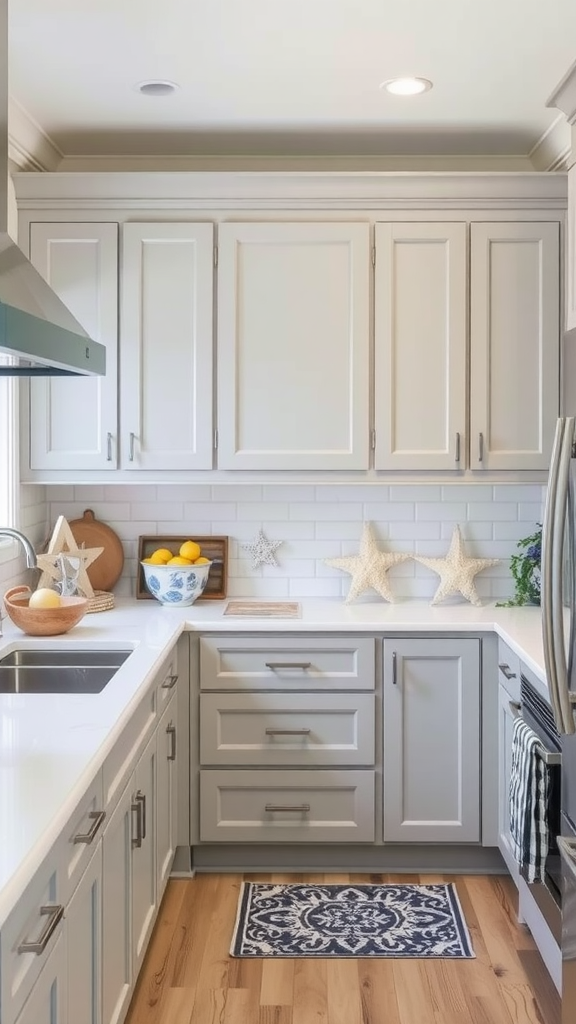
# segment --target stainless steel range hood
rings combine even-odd
[[[105,346],[92,340],[9,235],[8,230],[8,0],[0,0],[0,376],[102,375],[106,372]]]

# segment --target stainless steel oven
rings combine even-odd
[[[560,850],[563,864],[563,903],[562,952],[562,1024],[573,1024],[576,1019],[576,829],[568,817],[563,814],[562,825],[562,835],[559,839]]]
[[[539,738],[541,756],[548,767],[548,799],[547,814],[549,841],[543,881],[528,883],[527,872],[521,868],[521,872],[555,939],[560,947],[562,927],[561,913],[562,897],[562,868],[558,842],[561,826],[561,742],[550,705],[527,679],[521,675],[521,704],[518,712]]]

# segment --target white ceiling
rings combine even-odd
[[[9,0],[10,89],[12,97],[37,122],[64,155],[154,155],[237,154],[288,155],[528,155],[560,115],[545,102],[576,57],[576,0],[287,0]],[[381,81],[410,73],[432,79],[433,90],[411,99],[395,97],[379,89]],[[133,88],[139,81],[153,78],[171,79],[181,86],[176,95],[144,98]]]

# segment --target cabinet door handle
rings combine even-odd
[[[145,808],[145,798],[139,789],[136,795],[134,801],[131,805],[132,812],[136,814],[136,833],[132,838],[132,848],[140,848],[142,845],[142,841],[145,837],[145,823],[143,820],[143,816]]]
[[[179,677],[177,674],[173,674],[166,677],[162,683],[161,688],[167,689],[171,689],[175,686],[177,682]]]
[[[397,685],[397,653],[395,650],[392,654],[392,681],[393,685]]]
[[[112,433],[107,431],[107,455],[106,457],[107,461],[112,461]]]
[[[171,746],[170,751],[167,756],[167,760],[174,761],[176,760],[176,728],[171,722],[166,729],[166,734],[170,736],[171,740]]]
[[[461,457],[461,437],[460,432],[456,432],[455,460],[456,463],[460,463]]]
[[[265,806],[265,811],[270,813],[283,812],[293,812],[308,813],[310,810],[310,804],[306,803],[298,805],[289,805],[267,804]]]
[[[515,672],[512,672],[508,664],[506,663],[499,663],[499,669],[503,674],[507,680],[514,679],[517,677]]]
[[[78,844],[82,843],[91,844],[95,837],[106,816],[106,811],[90,811],[88,817],[93,823],[90,829],[85,833],[79,833],[74,836],[73,843]]]
[[[309,735],[311,731],[310,728],[298,728],[290,729],[270,728],[266,728],[265,733],[270,736],[279,735],[303,735],[301,736]]]
[[[484,436],[481,431],[479,434],[478,458],[479,462],[483,463],[484,455]]]
[[[130,432],[129,437],[129,460],[130,462],[134,461],[134,452],[135,436],[134,432]]]
[[[62,918],[64,914],[64,905],[45,905],[40,907],[40,914],[47,917],[46,923],[38,939],[34,941],[24,940],[18,947],[18,954],[27,953],[33,953],[40,955],[45,949],[51,937]]]
[[[266,662],[264,666],[274,671],[284,669],[293,669],[306,670],[311,667],[311,662]]]

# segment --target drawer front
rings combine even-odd
[[[32,880],[2,928],[0,954],[0,1000],[2,1024],[13,1024],[56,945],[59,938],[63,937],[64,922],[62,914],[65,904],[60,866],[63,842],[59,840]],[[26,951],[21,947],[39,942],[43,949]]]
[[[375,686],[375,641],[371,638],[330,637],[325,639],[302,637],[290,637],[257,639],[246,637],[206,637],[200,639],[200,684],[202,690],[348,690],[352,689],[373,690]]]
[[[103,791],[104,806],[107,816],[111,814],[121,795],[134,768],[136,761],[153,731],[156,721],[156,691],[154,687],[142,701],[135,711],[129,723],[105,761],[103,767]]]
[[[503,640],[499,639],[498,644],[498,682],[505,687],[512,699],[520,701],[520,678],[521,674],[520,659]]]
[[[309,771],[215,770],[205,769],[200,774],[200,837],[203,842],[269,842],[276,843],[373,842],[375,837],[374,816],[374,771],[359,771]]]
[[[320,765],[373,765],[375,740],[374,695],[366,693],[307,694],[299,692],[294,694],[258,693],[202,693],[201,698],[201,719],[200,736],[201,764],[206,765],[234,765],[299,766],[311,768]]]
[[[63,849],[62,870],[62,887],[64,902],[68,903],[91,858],[103,832],[106,814],[103,808],[103,789],[102,774],[100,771],[87,793],[71,816],[68,825],[64,831],[65,844]]]
[[[163,668],[159,676],[159,682],[157,688],[157,705],[158,717],[162,714],[164,708],[173,694],[178,678],[178,667],[177,662],[176,649],[174,649],[169,660]]]

